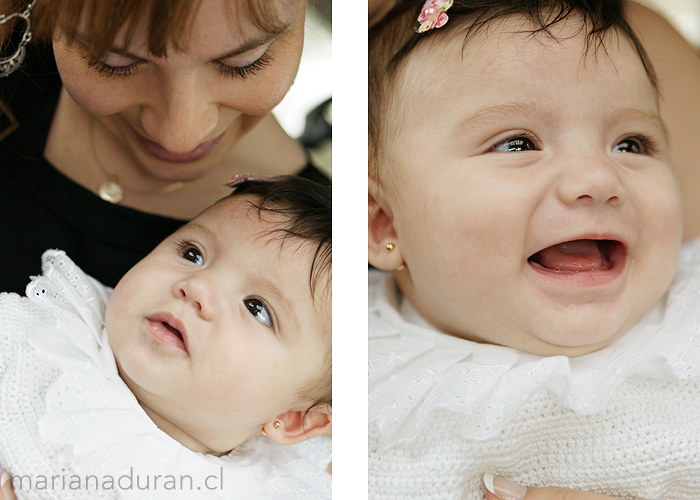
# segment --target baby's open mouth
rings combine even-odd
[[[606,271],[612,269],[615,265],[625,254],[625,247],[621,242],[614,240],[581,239],[560,243],[546,248],[532,255],[528,260],[534,266],[545,270],[564,273],[575,273],[599,271]]]

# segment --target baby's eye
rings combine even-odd
[[[497,152],[531,151],[536,151],[537,149],[533,141],[525,136],[517,136],[504,140],[490,149],[490,151]]]
[[[180,242],[178,246],[179,246],[180,250],[180,255],[185,259],[192,262],[198,266],[202,266],[204,264],[202,252],[195,246],[191,243],[187,242]]]
[[[617,152],[638,154],[642,154],[645,148],[639,141],[631,138],[628,138],[621,141],[613,147],[612,152]]]
[[[272,328],[273,323],[271,315],[267,307],[261,300],[253,298],[248,299],[244,299],[244,303],[249,311],[256,319],[267,327]]]

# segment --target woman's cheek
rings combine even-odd
[[[105,78],[98,75],[88,67],[87,59],[64,47],[60,44],[54,46],[56,62],[64,88],[75,102],[88,113],[96,115],[109,115],[119,112],[133,104],[135,94],[133,85],[128,85],[119,81]]]
[[[131,100],[124,99],[116,89],[111,89],[105,92],[99,85],[94,85],[88,80],[84,79],[81,83],[77,85],[70,81],[64,80],[64,87],[73,100],[84,110],[88,113],[94,115],[111,115],[122,111],[132,105]]]
[[[294,81],[298,64],[292,67],[285,65],[267,68],[267,70],[256,75],[251,76],[245,79],[236,79],[235,83],[224,83],[227,87],[225,91],[227,98],[221,103],[246,115],[263,115],[268,113],[282,101]]]

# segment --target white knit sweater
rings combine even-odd
[[[530,486],[561,486],[602,493],[625,499],[700,499],[700,240],[684,247],[677,276],[667,296],[632,329],[610,347],[580,358],[552,357],[544,358],[503,347],[480,344],[444,335],[425,322],[401,296],[387,273],[370,272],[369,393],[369,490],[371,499],[484,499],[481,476],[488,471]]]
[[[110,499],[114,498],[261,499],[330,499],[332,482],[325,470],[330,460],[330,439],[318,438],[298,445],[282,447],[263,437],[249,440],[224,457],[215,457],[192,452],[159,430],[147,416],[119,376],[103,323],[105,309],[110,290],[88,277],[62,252],[48,250],[43,257],[43,276],[34,279],[27,289],[28,298],[6,293],[0,294],[0,468],[22,478],[12,479],[18,499]]]

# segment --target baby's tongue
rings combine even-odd
[[[532,258],[544,267],[555,270],[575,272],[584,272],[597,270],[603,266],[603,258],[596,240],[575,240],[552,246],[541,251]]]

